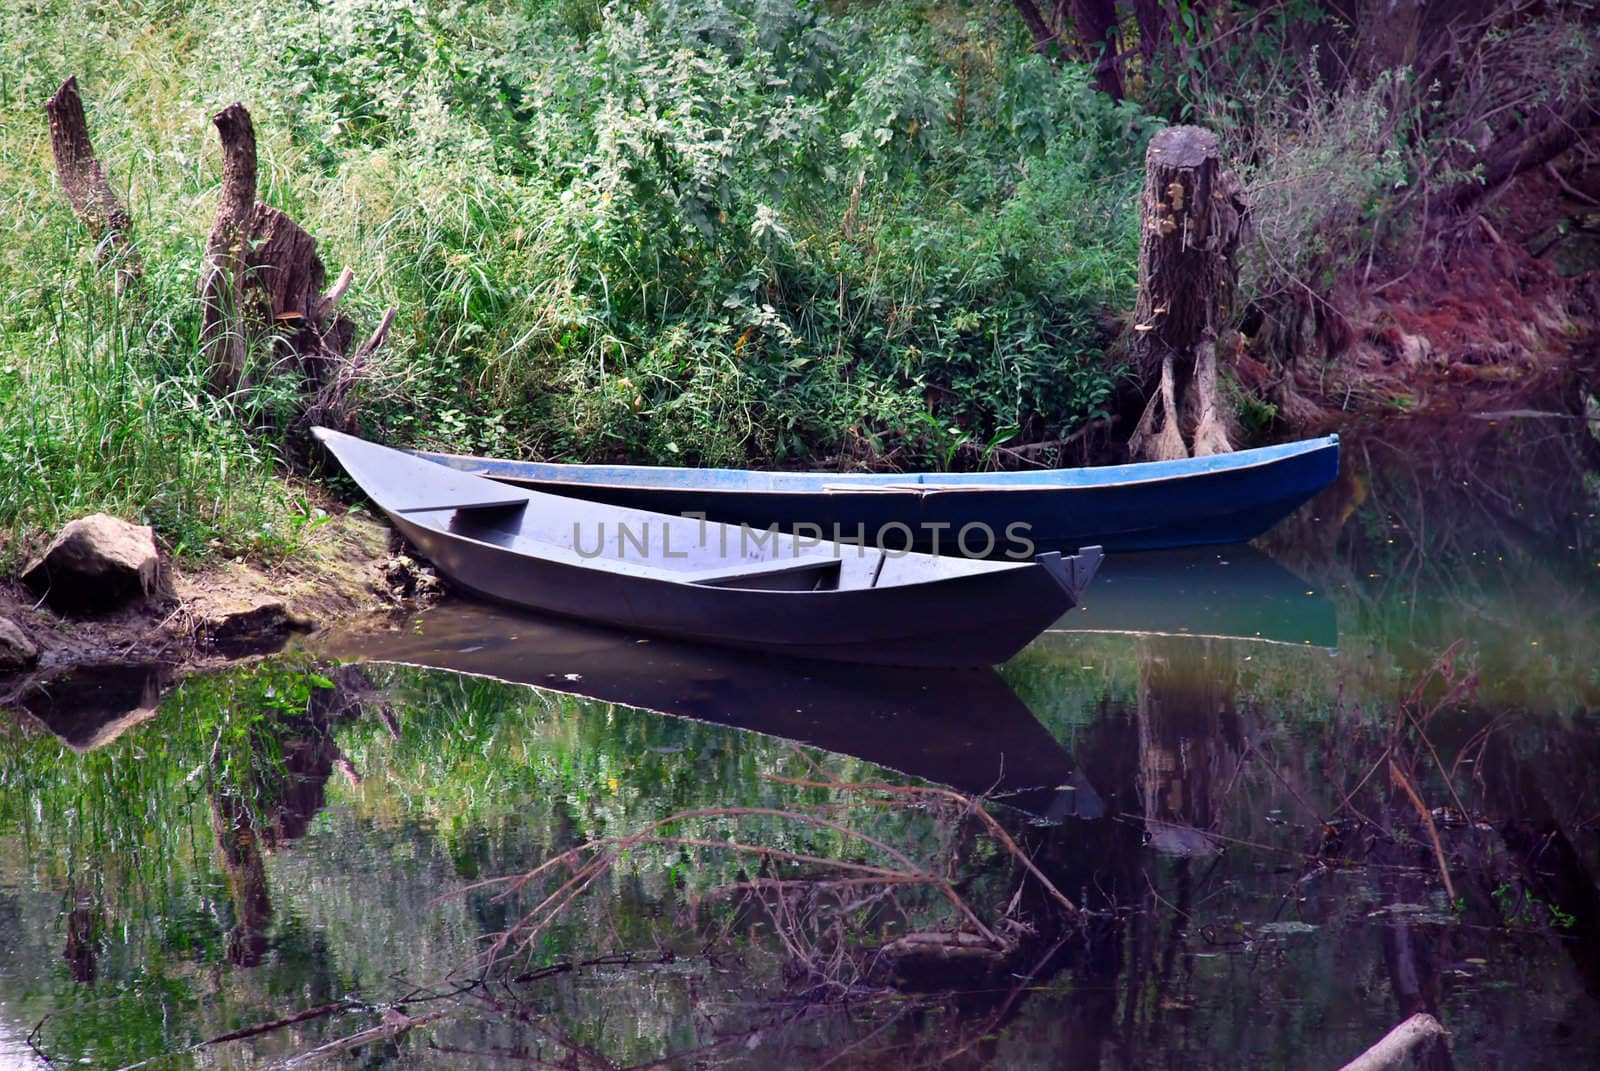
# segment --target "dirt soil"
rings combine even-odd
[[[0,704],[19,694],[38,679],[58,676],[77,666],[163,662],[182,674],[278,651],[293,633],[313,631],[372,611],[389,608],[437,585],[431,576],[392,544],[389,527],[361,510],[341,511],[308,535],[302,545],[285,560],[265,565],[237,559],[188,569],[164,558],[162,592],[146,602],[95,619],[68,619],[39,604],[15,577],[0,578],[0,615],[13,620],[40,650],[39,665],[29,672],[0,676]]]
[[[1600,241],[1561,241],[1592,233],[1600,201],[1546,170],[1524,174],[1466,216],[1423,232],[1396,263],[1358,265],[1315,301],[1309,298],[1260,337],[1264,347],[1247,341],[1227,354],[1241,388],[1272,400],[1280,423],[1294,434],[1315,434],[1361,423],[1422,417],[1467,418],[1525,407],[1528,397],[1565,397],[1565,415],[1583,415],[1581,390],[1600,391]],[[1600,188],[1600,169],[1590,168],[1579,184]],[[1295,356],[1286,367],[1267,355],[1276,347]]]

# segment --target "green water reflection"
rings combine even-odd
[[[1454,1033],[1453,1049],[1422,1054],[1429,1067],[1582,1066],[1600,1047],[1600,782],[1600,616],[1592,481],[1582,442],[1518,428],[1482,429],[1488,438],[1412,451],[1405,469],[1366,461],[1392,446],[1347,449],[1360,463],[1260,554],[1213,552],[1124,569],[1124,590],[1039,641],[997,674],[937,675],[795,667],[450,605],[223,675],[170,682],[157,670],[61,682],[21,700],[0,734],[0,1064],[114,1067],[263,1067],[377,1026],[393,1003],[437,1021],[328,1056],[325,1067],[633,1066],[683,1053],[745,1067],[926,1066],[1031,1068],[1340,1067],[1412,1010],[1432,1010]],[[678,810],[733,806],[781,810],[830,805],[829,817],[911,855],[954,859],[961,894],[987,911],[1019,901],[1026,962],[953,998],[894,997],[865,977],[847,1001],[825,1000],[767,925],[714,891],[763,872],[752,858],[689,844],[641,846],[542,933],[519,970],[627,951],[635,956],[441,998],[474,978],[475,956],[533,904],[472,883],[523,871],[592,838],[626,835]],[[993,843],[922,810],[877,806],[860,793],[787,784],[778,778],[949,784],[1010,799],[996,813],[1059,889],[1097,912],[1081,930],[1050,926],[1036,889]],[[874,863],[883,853],[837,830],[767,818],[709,816],[684,826],[701,840],[741,839],[828,859]],[[1432,710],[1425,748],[1414,733],[1389,750],[1397,707],[1444,649],[1460,640],[1454,674],[1478,673],[1478,690]],[[951,923],[938,896],[911,896],[905,917],[862,917],[861,940]],[[1414,773],[1453,881],[1447,894],[1419,812],[1387,771],[1392,756]],[[329,1004],[327,1013],[245,1039],[205,1045],[208,1038]],[[1467,812],[1454,814],[1446,770]]]

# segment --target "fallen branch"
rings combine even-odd
[[[419,1027],[429,1024],[444,1018],[446,1013],[436,1012],[414,1018],[392,1010],[385,1015],[386,1021],[378,1026],[325,1044],[271,1067],[271,1071],[289,1071],[310,1065],[328,1057],[377,1041],[392,1039]]]
[[[1339,1071],[1381,1071],[1402,1061],[1416,1045],[1435,1038],[1449,1037],[1449,1033],[1436,1018],[1426,1013],[1417,1013],[1400,1023],[1379,1041],[1354,1060],[1343,1066]]]
[[[336,1002],[307,1009],[292,1015],[246,1027],[206,1039],[202,1044],[213,1045],[258,1036],[284,1027],[324,1016],[342,1010],[348,1009],[350,1005],[344,1002]]]
[[[1108,417],[1091,421],[1065,437],[1013,446],[996,445],[992,448],[994,453],[1040,467],[1045,467],[1033,458],[1049,451],[1063,449],[1102,429],[1114,426],[1116,422],[1115,418]],[[960,445],[964,451],[981,457],[988,451],[977,443],[965,442]]]

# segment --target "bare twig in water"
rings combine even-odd
[[[1392,783],[1407,796],[1418,814],[1429,836],[1440,875],[1450,900],[1454,902],[1456,898],[1445,855],[1436,827],[1431,814],[1408,777],[1391,758],[1389,767]]]
[[[888,886],[921,884],[940,894],[962,919],[963,925],[997,950],[1008,946],[958,894],[950,877],[935,872],[882,840],[815,813],[759,807],[720,807],[688,810],[669,815],[630,835],[594,840],[561,853],[520,875],[472,883],[452,893],[452,897],[482,888],[498,888],[496,899],[503,900],[564,867],[572,868],[566,879],[490,944],[483,959],[486,972],[508,956],[524,953],[550,924],[630,850],[648,845],[700,848],[759,858],[764,862],[787,863],[824,868],[841,875],[846,884]],[[835,832],[873,848],[887,856],[894,866],[876,865],[735,841],[663,833],[671,825],[695,819],[767,817]],[[900,790],[893,786],[852,786],[837,782],[796,781],[790,783],[842,789],[876,788],[911,799],[936,798],[956,802],[978,814],[990,832],[1041,883],[1052,898],[1075,919],[1077,907],[1054,887],[993,818],[960,793],[937,789]],[[765,879],[745,884],[751,887],[782,888]]]
[[[780,784],[787,784],[799,787],[818,787],[846,791],[876,792],[897,795],[941,798],[958,803],[980,818],[988,830],[1031,876],[1039,882],[1049,896],[1070,916],[1078,920],[1082,911],[1045,876],[992,815],[979,806],[974,798],[953,790],[929,786],[899,786],[884,784],[842,782],[830,780],[816,781],[783,777],[775,775],[764,775],[765,779]]]
[[[56,1063],[38,1047],[37,1041],[44,1025],[51,1016],[47,1013],[34,1027],[25,1040],[28,1047],[47,1067],[54,1067]]]

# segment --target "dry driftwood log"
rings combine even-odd
[[[114,265],[116,291],[120,294],[128,284],[142,275],[142,260],[133,242],[131,219],[126,209],[110,188],[90,140],[84,109],[75,76],[66,79],[45,106],[50,128],[52,149],[61,186],[77,215],[99,242],[98,258],[102,264],[109,261]]]
[[[1185,430],[1192,437],[1195,456],[1232,451],[1217,387],[1217,341],[1230,316],[1236,275],[1235,256],[1244,225],[1245,206],[1241,187],[1230,173],[1221,171],[1217,136],[1201,128],[1185,126],[1166,129],[1154,136],[1147,152],[1139,262],[1139,284],[1131,349],[1146,380],[1160,379],[1129,443],[1130,454],[1138,458],[1163,460],[1189,456]]]
[[[1419,1012],[1404,1020],[1364,1053],[1343,1067],[1339,1071],[1379,1071],[1399,1065],[1416,1045],[1432,1040],[1448,1038],[1449,1033],[1438,1020],[1431,1015]]]
[[[257,157],[253,124],[243,104],[233,103],[214,118],[224,153],[222,188],[206,254],[201,286],[205,307],[203,341],[211,361],[213,385],[221,393],[247,385],[251,356],[278,366],[288,361],[304,375],[311,396],[306,417],[313,423],[339,422],[345,417],[349,391],[359,377],[362,365],[385,340],[397,310],[389,309],[367,341],[352,351],[357,329],[336,307],[355,277],[347,267],[331,289],[324,291],[327,276],[313,237],[284,212],[256,200]]]

